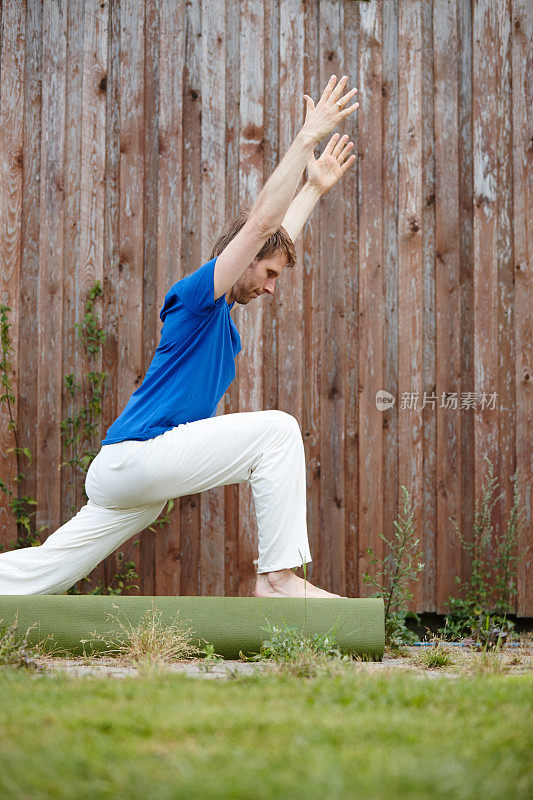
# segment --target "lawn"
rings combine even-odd
[[[288,674],[258,674],[217,681],[166,673],[106,680],[55,673],[41,674],[9,668],[0,669],[0,797],[12,800],[71,799],[186,800],[279,800],[284,798],[381,800],[412,799],[516,800],[533,796],[531,705],[533,701],[532,674],[435,677],[405,673],[371,674],[348,668],[343,673],[304,679]]]

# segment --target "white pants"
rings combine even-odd
[[[129,440],[103,446],[91,464],[86,476],[85,491],[89,500],[76,515],[49,536],[42,545],[0,553],[0,595],[62,594],[131,537],[145,529],[157,519],[169,499],[204,491],[214,487],[250,481],[258,527],[258,573],[294,567],[311,561],[306,525],[306,477],[304,448],[299,425],[295,417],[279,410],[267,410],[222,415],[179,425],[154,438],[145,441]]]

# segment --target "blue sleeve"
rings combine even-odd
[[[194,272],[183,278],[175,284],[173,288],[181,301],[186,308],[193,313],[200,315],[206,314],[214,309],[219,307],[225,300],[225,294],[221,295],[215,303],[214,296],[214,270],[216,257],[203,265]]]

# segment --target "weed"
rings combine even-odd
[[[385,655],[391,658],[395,658],[410,657],[410,652],[406,645],[399,643],[396,641],[391,641],[385,645]]]
[[[100,651],[100,655],[114,655],[118,662],[132,665],[159,666],[178,660],[189,659],[200,656],[206,652],[192,642],[191,637],[192,630],[176,623],[162,626],[161,619],[162,612],[157,609],[152,599],[152,608],[146,611],[140,623],[134,627],[129,620],[123,623],[119,613],[115,615],[110,611],[107,615],[117,623],[114,628],[103,633],[92,632],[93,640],[80,640],[84,643],[100,641],[106,645],[105,649]],[[119,609],[117,605],[113,603],[113,607]]]
[[[346,663],[352,661],[351,656],[341,653],[336,644],[334,636],[330,633],[308,636],[296,626],[281,626],[273,625],[266,619],[267,626],[262,628],[268,633],[268,638],[262,642],[260,652],[249,657],[240,652],[239,656],[242,660],[251,661],[268,661],[267,667],[270,672],[278,673],[282,672],[301,677],[314,677],[322,673],[333,674],[344,670]]]
[[[216,653],[212,644],[207,643],[205,647],[200,651],[206,656],[202,662],[199,667],[201,671],[210,672],[215,664],[219,663],[224,660],[222,656]]]
[[[102,412],[102,401],[104,385],[107,376],[105,372],[98,372],[91,368],[87,376],[87,386],[76,382],[73,372],[65,376],[66,390],[71,402],[71,415],[60,423],[61,433],[64,448],[75,445],[73,456],[60,464],[61,467],[67,464],[85,474],[97,452],[94,448],[80,449],[80,441],[92,443],[94,433],[98,431],[99,418]],[[85,304],[85,315],[82,323],[75,323],[79,339],[83,342],[85,356],[93,363],[107,335],[99,326],[100,321],[94,313],[95,300],[103,294],[101,282],[97,279],[90,289]],[[78,392],[85,402],[75,414]]]
[[[120,595],[125,591],[132,589],[137,589],[140,587],[135,582],[139,577],[136,568],[135,562],[128,558],[121,550],[117,554],[117,559],[119,563],[119,568],[107,586],[101,581],[89,591],[85,592],[80,592],[75,584],[67,590],[66,594],[72,594],[77,595],[81,594],[102,595]],[[131,543],[129,552],[138,545],[140,540],[136,539]],[[90,575],[81,580],[91,585],[92,581],[92,576]]]
[[[284,661],[272,660],[267,663],[264,670],[264,674],[285,674],[300,678],[314,678],[318,677],[339,675],[345,673],[348,665],[352,660],[348,655],[333,657],[329,654],[322,652],[304,652],[302,651],[294,655],[291,659]]]
[[[302,632],[295,626],[272,626],[267,619],[267,627],[262,629],[267,630],[269,638],[262,642],[260,654],[264,658],[279,661],[288,661],[303,653],[311,654],[323,653],[329,656],[340,657],[341,655],[332,636],[317,634],[309,636]]]
[[[499,649],[491,651],[485,650],[480,653],[477,658],[472,659],[470,663],[470,672],[475,675],[489,674],[490,675],[499,675],[508,672],[510,668],[508,661]]]
[[[8,666],[17,667],[21,667],[37,671],[43,671],[44,667],[37,663],[36,659],[47,650],[46,642],[54,637],[50,635],[35,645],[30,646],[28,643],[28,637],[31,630],[38,624],[36,622],[28,628],[22,637],[17,634],[18,626],[18,610],[15,615],[15,620],[10,625],[6,623],[2,625],[3,620],[0,619],[0,667]]]
[[[366,571],[363,576],[363,581],[376,587],[375,596],[383,598],[385,605],[385,639],[387,644],[403,645],[418,640],[418,636],[407,628],[405,621],[408,615],[409,603],[413,596],[408,586],[425,566],[420,560],[424,553],[418,548],[420,539],[415,539],[413,520],[414,516],[408,491],[403,485],[403,515],[399,514],[394,523],[394,539],[388,540],[381,532],[379,535],[389,548],[389,552],[384,559],[378,559],[370,546],[366,552],[371,557],[370,564],[378,564],[381,568],[373,577]],[[418,621],[418,615],[412,614]]]
[[[506,527],[500,537],[496,536],[492,522],[493,508],[502,495],[494,496],[497,486],[492,461],[485,455],[488,468],[481,495],[475,505],[474,521],[471,542],[465,539],[455,521],[451,518],[462,547],[471,557],[471,575],[466,582],[458,576],[454,577],[460,588],[461,597],[448,599],[449,612],[446,616],[444,626],[440,631],[445,638],[456,639],[466,636],[472,636],[476,646],[491,648],[513,636],[514,623],[507,619],[507,614],[513,612],[514,601],[517,593],[516,566],[527,550],[519,557],[516,552],[519,532],[525,508],[520,508],[520,497],[517,483],[518,469],[511,479],[514,485],[513,504]]]
[[[417,666],[420,666],[431,669],[446,667],[456,663],[455,655],[451,646],[438,637],[433,637],[430,641],[430,647],[421,648],[420,652],[410,656]]]

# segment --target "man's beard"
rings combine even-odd
[[[251,288],[246,288],[242,287],[236,294],[236,302],[242,305],[248,304],[252,299],[256,299],[255,296],[255,290]]]

